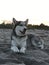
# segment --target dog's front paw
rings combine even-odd
[[[22,47],[20,50],[20,53],[25,53],[26,48]]]
[[[19,49],[16,47],[11,47],[11,49],[12,51],[17,53],[18,51],[19,53]]]

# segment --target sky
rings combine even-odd
[[[25,21],[23,20],[29,19],[29,22],[27,23],[32,24],[39,24],[44,23],[45,25],[49,25],[49,0],[0,0],[0,20],[8,20],[12,21],[12,18],[15,17],[17,19],[15,20],[20,20]],[[1,24],[3,22],[1,21],[0,21]]]

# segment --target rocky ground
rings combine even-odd
[[[27,31],[29,35],[32,34],[38,36],[39,36],[44,40],[45,44],[45,48],[43,50],[37,49],[39,48],[34,48],[31,44],[30,40],[28,37],[27,44],[28,45],[27,48],[26,53],[24,54],[12,53],[12,51],[10,49],[11,37],[10,39],[12,30],[10,29],[0,29],[0,65],[49,65],[49,31],[45,30],[36,30],[38,29],[33,30],[29,30]]]

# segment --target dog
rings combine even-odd
[[[44,49],[44,40],[40,37],[35,35],[31,35],[31,42],[33,46],[40,49]]]
[[[20,53],[25,53],[27,45],[26,43],[27,37],[26,31],[27,29],[28,19],[27,19],[24,21],[18,21],[14,18],[13,17],[13,22],[14,26],[11,37],[11,49],[13,52]]]

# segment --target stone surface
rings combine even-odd
[[[0,29],[0,65],[49,65],[49,31],[43,30],[28,30],[27,34],[28,33],[29,34],[33,34],[37,36],[37,35],[41,37],[45,42],[45,44],[46,48],[42,50],[38,49],[39,48],[34,48],[31,44],[31,42],[29,38],[28,37],[27,44],[27,49],[25,54],[13,53],[10,49],[11,37],[10,39],[12,30],[10,29]]]
[[[19,64],[11,63],[7,63],[5,64],[0,64],[1,65],[26,65],[24,64]]]

